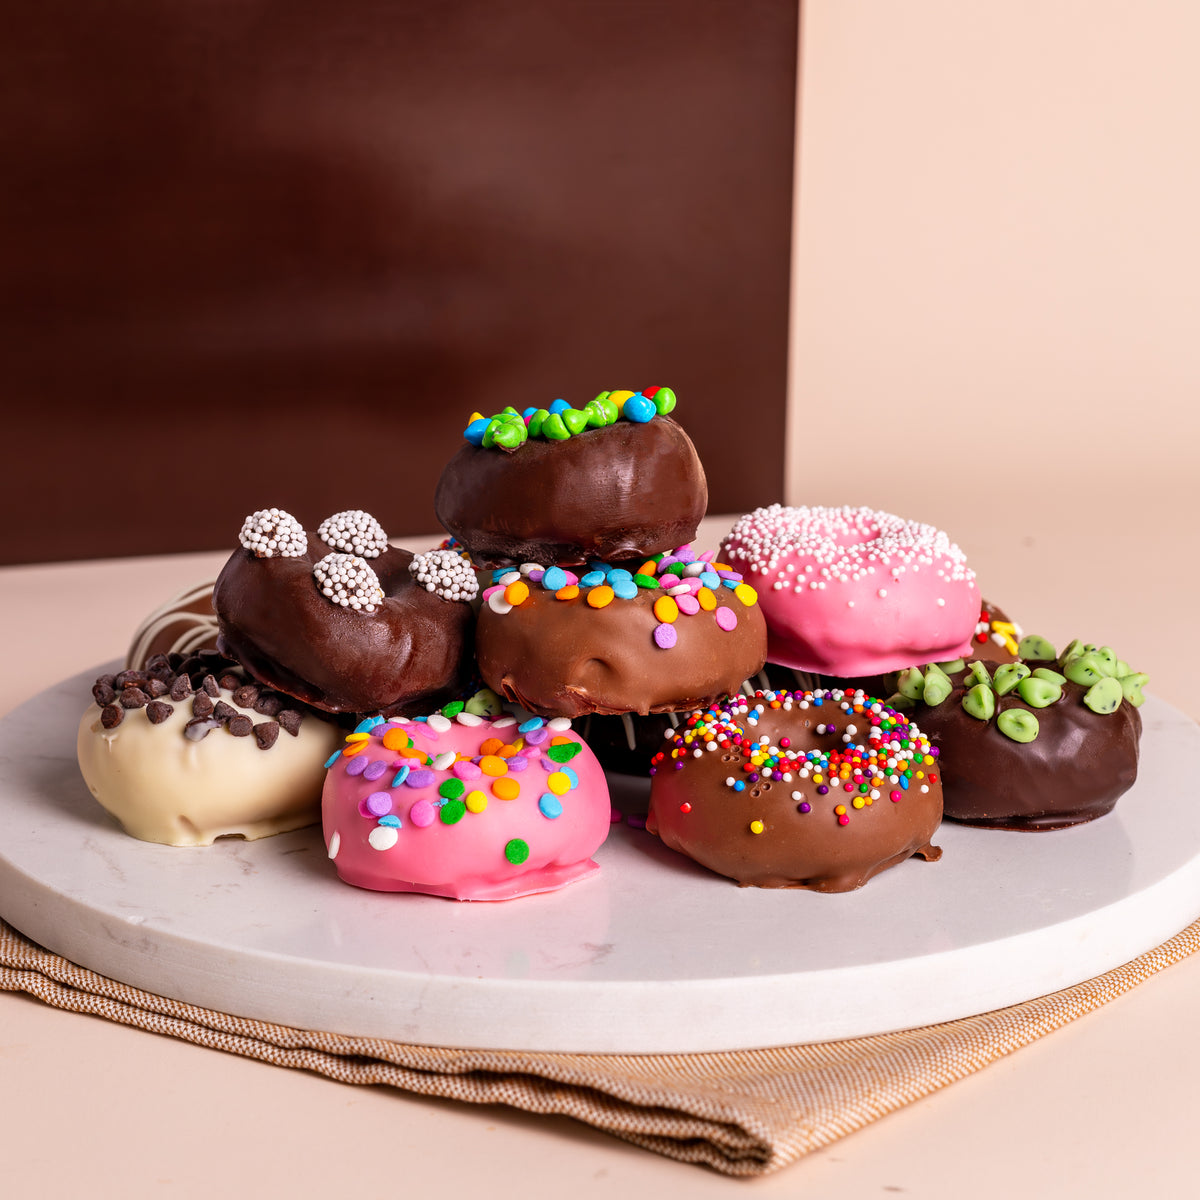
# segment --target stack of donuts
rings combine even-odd
[[[138,631],[124,672],[101,679],[80,730],[80,760],[96,797],[137,836],[189,845],[231,832],[253,837],[320,818],[335,873],[356,887],[472,899],[505,899],[561,887],[592,874],[613,813],[605,774],[635,769],[651,777],[646,828],[669,846],[742,885],[847,891],[910,857],[938,859],[932,839],[944,814],[979,825],[1042,830],[1102,815],[1135,777],[1142,677],[1106,648],[1074,643],[1060,656],[981,597],[961,549],[935,527],[864,508],[763,508],[740,518],[717,550],[692,546],[707,505],[706,475],[666,387],[601,392],[590,402],[472,414],[436,488],[435,511],[451,538],[421,555],[394,547],[379,521],[361,509],[335,513],[311,528],[278,507],[251,512],[219,577],[156,609]],[[280,815],[197,817],[193,784],[185,818],[125,820],[121,776],[105,773],[118,737],[137,755],[238,765],[225,743],[269,748],[279,739],[254,714],[293,737],[307,715],[306,736],[327,750],[301,783],[288,782]],[[1065,800],[1053,774],[1061,746],[1087,735],[1090,759],[1103,763],[1095,801],[1085,795],[1092,772],[1076,759]],[[993,769],[1019,781],[1023,765],[1035,783],[998,796],[985,782]],[[151,767],[148,795],[164,794],[174,771]]]

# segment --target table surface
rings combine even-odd
[[[654,1156],[570,1121],[414,1097],[383,1089],[355,1088],[50,1008],[26,996],[0,993],[0,1146],[8,1147],[4,1173],[12,1195],[65,1197],[73,1195],[207,1197],[217,1191],[318,1196],[339,1189],[384,1196],[400,1184],[417,1195],[485,1187],[491,1195],[557,1196],[567,1180],[578,1196],[645,1194],[703,1196],[747,1185],[766,1196],[806,1190],[825,1199],[882,1193],[984,1199],[1012,1194],[1115,1195],[1149,1187],[1157,1194],[1183,1194],[1194,1172],[1195,1079],[1200,1076],[1200,1040],[1190,1034],[1200,1005],[1200,956],[1194,956],[1065,1029],[767,1179],[748,1185]],[[952,531],[979,573],[984,593],[1034,630],[1062,643],[1074,636],[1108,643],[1151,678],[1150,691],[1194,718],[1200,717],[1200,700],[1191,688],[1190,594],[1200,585],[1200,567],[1177,547],[1196,542],[1184,519],[1192,500],[1183,482],[1158,489],[1159,512],[1179,514],[1152,521],[1133,503],[1118,512],[1064,514],[1050,530],[1036,504],[965,504]],[[0,619],[10,635],[7,668],[0,676],[0,714],[57,679],[123,654],[136,621],[171,593],[216,571],[224,553],[0,568]],[[730,522],[708,521],[698,540],[713,545]],[[429,539],[398,539],[419,549]]]

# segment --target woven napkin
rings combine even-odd
[[[344,1083],[388,1085],[407,1091],[480,1104],[503,1104],[534,1113],[566,1115],[669,1158],[706,1165],[732,1177],[767,1174],[973,1072],[1112,1000],[1152,975],[1200,949],[1200,919],[1167,942],[1119,968],[1058,993],[971,1018],[890,1034],[835,1042],[720,1053],[628,1056],[468,1050],[420,1046],[295,1029],[207,1010],[142,991],[81,968],[35,945],[0,920],[0,990],[26,992],[55,1007],[94,1015],[282,1066],[313,1071]]]

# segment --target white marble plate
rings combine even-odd
[[[585,1052],[692,1052],[846,1038],[958,1018],[1055,991],[1110,969],[1163,941],[1200,916],[1200,727],[1153,696],[1145,704],[1141,777],[1109,817],[1074,829],[1029,835],[944,825],[936,839],[946,853],[938,864],[910,860],[848,895],[742,889],[669,851],[644,832],[618,825],[597,855],[601,872],[560,892],[497,904],[466,904],[426,896],[369,894],[338,882],[316,828],[249,843],[234,839],[196,850],[164,847],[129,839],[91,799],[74,762],[75,729],[100,668],[48,689],[0,722],[0,915],[30,938],[79,964],[133,985],[194,1004],[289,1025],[424,1044]]]

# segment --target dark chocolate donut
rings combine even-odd
[[[945,817],[964,823],[1015,830],[1052,830],[1086,822],[1108,813],[1136,780],[1141,722],[1139,711],[1146,676],[1135,673],[1108,648],[1074,643],[1059,657],[1043,638],[1022,638],[1020,658],[998,666],[976,660],[911,669],[901,675],[901,693],[913,702],[913,718],[944,754]]]
[[[690,714],[685,728],[654,758],[647,829],[669,846],[743,886],[804,888],[831,893],[855,889],[883,870],[913,856],[935,861],[942,852],[930,843],[943,815],[937,753],[917,727],[881,701],[838,689],[799,693],[762,691],[752,697],[732,696],[707,710]]]
[[[485,591],[476,634],[477,666],[486,685],[537,715],[575,717],[592,712],[607,714],[667,712],[695,708],[737,688],[762,667],[767,631],[754,591],[728,572],[723,579],[711,563],[692,559],[688,548],[680,548],[687,561],[668,556],[627,569],[596,563],[581,579],[559,567],[500,573],[500,581]]]
[[[703,468],[688,435],[670,416],[659,415],[643,422],[619,419],[610,424],[587,428],[561,441],[529,437],[514,449],[465,443],[446,465],[435,491],[435,512],[442,525],[467,547],[476,565],[492,568],[524,563],[575,565],[597,560],[614,561],[646,557],[691,541],[707,508],[707,484]]]
[[[368,536],[340,535],[324,522],[320,531],[307,533],[287,513],[265,509],[246,520],[241,541],[217,578],[212,601],[220,622],[219,649],[241,662],[257,680],[324,711],[396,715],[428,710],[462,692],[472,674],[473,607],[466,598],[445,598],[475,590],[469,567],[455,568],[453,552],[436,551],[420,556],[390,546],[376,523]],[[338,544],[362,551],[369,557],[332,548]]]
[[[1002,663],[1016,661],[1018,654],[1018,646],[1023,633],[1021,626],[1014,621],[1000,608],[984,598],[982,602],[980,618],[971,640],[972,646],[968,660],[978,659],[988,663]]]

